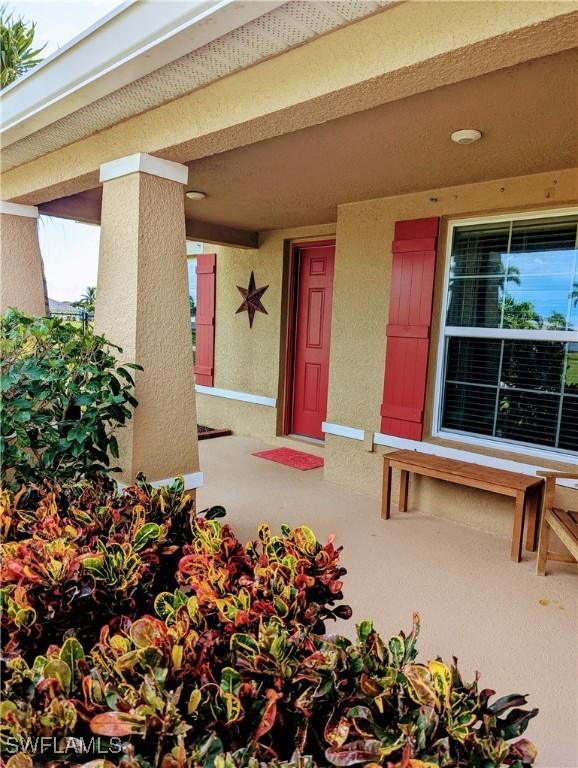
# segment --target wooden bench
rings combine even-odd
[[[546,478],[546,489],[544,499],[544,508],[541,521],[537,565],[537,573],[545,576],[547,561],[550,560],[573,563],[578,561],[578,511],[558,509],[554,507],[554,497],[557,478],[578,479],[578,473],[573,473],[549,471],[540,471],[539,475]],[[554,552],[549,550],[550,534],[552,530],[568,550],[570,554]]]
[[[528,511],[528,520],[526,538],[526,550],[535,551],[539,512],[543,486],[543,478],[444,458],[415,451],[401,450],[384,455],[382,509],[382,519],[389,519],[391,503],[391,475],[393,467],[401,471],[400,485],[399,510],[405,512],[407,508],[409,474],[412,473],[434,478],[461,485],[480,489],[511,497],[514,502],[514,519],[511,550],[511,559],[518,562],[521,560],[522,542],[525,517]]]

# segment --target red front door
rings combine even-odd
[[[335,243],[300,246],[297,250],[297,282],[294,360],[292,416],[292,432],[304,436],[323,439],[322,422],[326,419],[328,386]]]

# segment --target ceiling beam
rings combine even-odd
[[[101,215],[101,189],[97,188],[77,195],[61,198],[44,203],[38,206],[40,214],[92,224],[100,225]],[[207,243],[231,246],[243,248],[259,248],[259,232],[233,228],[225,225],[206,222],[185,218],[186,239]]]
[[[42,204],[38,206],[40,214],[50,216],[78,221],[84,223],[95,224],[100,225],[101,215],[101,197],[100,190],[91,190],[71,196],[59,198]]]
[[[185,222],[187,239],[207,243],[245,248],[259,248],[259,232],[244,230],[229,227],[225,225],[215,224],[186,218]]]

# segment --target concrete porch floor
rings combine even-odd
[[[445,520],[411,512],[385,522],[380,519],[378,500],[325,481],[321,469],[302,472],[250,455],[269,446],[255,439],[234,436],[200,442],[201,468],[205,474],[205,485],[198,493],[198,509],[221,503],[227,510],[227,518],[243,541],[253,539],[259,522],[266,521],[276,530],[281,523],[310,525],[321,540],[335,532],[337,543],[344,546],[343,561],[348,570],[344,587],[345,601],[353,607],[352,623],[367,617],[373,618],[376,628],[387,637],[411,626],[412,612],[420,612],[422,625],[419,647],[421,661],[439,655],[448,661],[456,654],[465,677],[470,680],[477,669],[481,672],[480,686],[495,689],[499,695],[530,692],[530,706],[540,708],[539,716],[531,721],[527,735],[538,746],[538,765],[544,768],[576,768],[578,764],[577,615],[578,573],[554,562],[547,578],[535,576],[535,555],[518,564],[509,561],[509,542]],[[296,444],[294,448],[307,451],[307,445]],[[344,622],[337,631],[347,630]]]

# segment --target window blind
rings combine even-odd
[[[445,330],[445,356],[441,426],[444,430],[572,452],[578,452],[578,216],[566,216],[455,227],[452,244]]]

